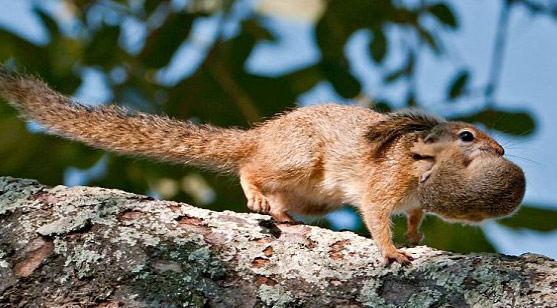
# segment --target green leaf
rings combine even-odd
[[[372,58],[376,63],[381,63],[384,59],[387,53],[388,49],[388,42],[386,36],[381,28],[373,29],[373,38],[371,42],[370,47]]]
[[[415,92],[413,89],[409,89],[409,90],[406,95],[405,102],[406,106],[410,107],[414,107],[418,105],[417,97]]]
[[[33,7],[33,12],[38,16],[48,32],[51,39],[60,35],[59,31],[59,27],[56,21],[53,19],[45,12],[41,9],[35,7],[34,9]]]
[[[14,59],[21,64],[25,64],[24,67],[37,67],[46,68],[47,66],[43,57],[46,56],[43,49],[7,31],[0,30],[0,62],[3,62],[9,59]]]
[[[392,105],[388,100],[384,99],[380,99],[378,100],[374,100],[373,103],[372,109],[381,113],[387,113],[392,111],[391,105],[392,107]]]
[[[231,68],[238,71],[243,71],[245,66],[246,61],[259,41],[275,41],[275,36],[255,20],[246,20],[241,23],[241,32],[231,40],[226,42],[227,43],[220,44],[220,49],[221,55],[223,55]]]
[[[388,84],[393,82],[405,76],[405,70],[404,68],[400,68],[389,73],[385,76],[384,75],[383,81]]]
[[[403,65],[403,66],[389,73],[385,76],[383,77],[383,81],[388,84],[393,82],[401,78],[406,77],[412,74],[414,70],[415,60],[415,56],[413,52],[412,51],[408,53],[406,61]]]
[[[431,49],[436,55],[440,55],[442,51],[439,42],[438,44],[438,40],[434,34],[419,25],[417,25],[416,29],[419,36]]]
[[[120,26],[104,26],[94,33],[92,39],[87,46],[84,59],[86,64],[93,65],[98,65],[104,68],[109,68],[115,65],[119,64],[118,57],[120,30]]]
[[[153,0],[144,0],[143,7],[145,11],[146,14],[149,15],[155,11],[161,4],[161,2],[165,2],[167,1]]]
[[[256,41],[263,40],[273,42],[277,40],[274,34],[264,27],[257,21],[253,20],[254,21],[247,20],[242,23],[242,31],[243,31],[252,36]]]
[[[2,173],[20,177],[37,179],[45,184],[56,185],[63,183],[64,171],[69,167],[87,168],[92,166],[101,156],[103,152],[90,149],[81,144],[40,133],[34,134],[29,133],[26,129],[25,122],[13,116],[8,117],[0,117],[0,157],[0,169]]]
[[[185,12],[179,12],[174,14],[169,15],[162,26],[152,31],[148,36],[144,47],[139,57],[143,62],[144,65],[154,68],[160,68],[168,64],[174,54],[180,45],[187,39],[192,27],[193,21],[198,15]]]
[[[449,100],[453,100],[459,97],[466,91],[466,87],[469,81],[470,75],[469,71],[464,69],[461,69],[452,79],[447,90],[448,94],[447,93],[447,97]]]
[[[497,222],[505,226],[515,229],[526,229],[544,232],[549,232],[557,230],[557,209],[551,209],[548,207],[542,208],[538,206],[527,205],[523,205],[517,213],[510,217],[499,220]]]
[[[471,115],[452,118],[454,120],[462,121],[472,123],[482,123],[488,128],[497,130],[504,133],[512,135],[520,136],[532,134],[535,130],[536,124],[534,119],[530,112],[526,111],[514,111],[499,109],[486,109]]]
[[[444,24],[453,29],[458,28],[458,23],[456,18],[451,8],[447,5],[443,3],[439,3],[429,6],[427,9],[438,21]]]
[[[289,83],[295,97],[296,97],[311,89],[315,86],[321,81],[323,77],[317,65],[312,65],[289,74],[282,77],[285,81]]]
[[[322,71],[325,77],[329,80],[336,91],[340,95],[345,98],[352,98],[357,96],[361,92],[361,87],[359,82],[348,70],[347,66],[342,66],[336,62],[326,61],[322,61],[320,65]]]

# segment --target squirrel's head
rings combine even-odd
[[[437,125],[429,131],[422,141],[426,144],[430,144],[441,150],[447,149],[456,150],[458,154],[462,154],[464,159],[464,165],[454,165],[451,156],[445,156],[445,162],[435,159],[435,164],[439,164],[439,170],[418,186],[418,193],[422,206],[427,210],[438,215],[447,220],[471,223],[478,223],[485,219],[507,216],[517,210],[523,198],[525,191],[525,177],[521,168],[504,157],[504,148],[492,138],[471,124],[460,122],[444,122]]]
[[[430,143],[447,142],[452,143],[460,148],[465,155],[471,160],[484,153],[489,153],[500,157],[505,154],[504,148],[499,143],[476,127],[468,123],[462,122],[441,122],[426,133],[424,140],[426,144]]]
[[[456,165],[448,161],[426,180],[418,184],[417,195],[423,208],[428,211],[436,214],[447,220],[475,223],[485,219],[511,215],[519,206],[525,193],[525,177],[521,168],[504,157],[504,148],[492,138],[470,123],[446,121],[416,110],[406,110],[389,114],[382,120],[371,125],[366,135],[367,139],[374,145],[374,157],[379,158],[384,157],[398,140],[406,140],[411,144],[421,139],[426,144],[431,144],[442,150],[446,147],[458,150],[465,158],[465,165]]]
[[[404,110],[388,114],[386,118],[372,125],[366,135],[367,139],[375,145],[375,157],[383,156],[390,147],[401,137],[405,135],[417,136],[422,139],[427,143],[448,142],[454,142],[468,155],[472,158],[482,153],[492,153],[499,156],[504,156],[504,148],[492,138],[470,123],[461,122],[447,121],[417,110]]]

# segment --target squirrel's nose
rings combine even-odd
[[[491,150],[497,154],[497,155],[502,156],[506,153],[505,152],[504,148],[500,145],[498,143],[494,142],[495,143],[491,144],[490,145]]]
[[[505,151],[503,147],[497,143],[495,142],[487,142],[487,144],[485,144],[480,148],[484,151],[491,152],[499,156],[503,156],[505,153]]]
[[[495,148],[494,146],[495,151],[498,155],[503,156],[505,153],[505,151],[503,147],[497,143],[496,144]]]

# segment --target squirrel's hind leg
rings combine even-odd
[[[261,189],[259,184],[255,180],[253,174],[247,171],[240,171],[240,184],[245,195],[247,199],[247,206],[251,211],[263,214],[268,214],[270,211],[270,204],[269,200],[263,193]]]
[[[274,220],[282,222],[295,222],[287,212],[288,207],[285,201],[286,201],[280,193],[265,194],[261,188],[255,176],[247,170],[240,171],[240,183],[247,200],[247,206],[251,211],[263,214],[268,214],[272,216]]]
[[[284,222],[297,223],[288,213],[288,202],[289,202],[284,193],[276,192],[272,194],[270,201],[270,214],[275,221]]]
[[[406,211],[407,219],[407,228],[406,237],[408,241],[411,245],[418,245],[423,238],[423,234],[419,230],[421,223],[423,219],[423,211],[420,207]]]

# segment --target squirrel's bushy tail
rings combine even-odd
[[[51,133],[82,142],[90,146],[129,155],[141,156],[179,163],[189,163],[225,171],[232,171],[252,153],[250,149],[254,144],[249,131],[219,128],[174,120],[167,117],[134,112],[113,106],[90,107],[79,104],[49,88],[46,84],[32,77],[24,77],[11,73],[0,67],[0,96],[21,111],[24,117],[36,121]]]

